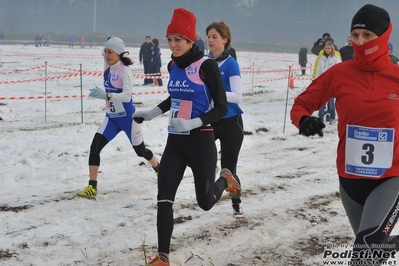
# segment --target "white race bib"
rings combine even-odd
[[[350,174],[367,177],[373,177],[377,178],[384,174],[387,170],[391,168],[393,159],[393,153],[395,130],[391,128],[376,128],[364,127],[353,125],[347,125],[347,129],[345,153],[345,163],[346,167],[345,172]]]
[[[126,116],[126,111],[124,107],[122,102],[115,102],[106,100],[106,112],[110,118],[115,118],[122,117]]]

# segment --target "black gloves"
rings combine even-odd
[[[134,121],[139,124],[143,123],[144,119],[143,117],[133,117]]]
[[[317,117],[313,117],[305,116],[301,118],[299,130],[299,134],[306,136],[313,136],[317,134],[322,137],[323,133],[322,129],[325,128],[325,125],[321,119]]]
[[[161,114],[162,114],[162,110],[157,106],[156,107],[150,110],[144,111],[138,111],[133,114],[133,118],[135,122],[140,124],[144,121],[149,121]]]

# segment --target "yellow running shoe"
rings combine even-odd
[[[77,196],[89,198],[95,198],[97,195],[97,189],[93,188],[93,186],[91,185],[89,185],[84,188],[84,189],[77,193]]]
[[[158,177],[159,169],[159,162],[156,167],[152,167],[157,177]]]
[[[230,193],[231,197],[234,198],[238,198],[241,194],[241,187],[239,183],[235,178],[229,169],[225,168],[223,168],[220,173],[220,177],[222,177],[226,178],[228,184],[226,189],[225,190]]]
[[[148,257],[149,261],[150,260],[147,265],[148,266],[170,266],[170,262],[169,261],[167,262],[162,261],[159,255],[158,255],[153,259],[150,258],[152,257]]]

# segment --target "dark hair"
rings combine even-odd
[[[129,66],[127,65],[132,65],[133,63],[134,62],[130,59],[132,58],[126,57],[124,57],[125,53],[127,55],[130,53],[127,51],[124,52],[119,55],[119,57],[120,59],[124,65]]]
[[[330,42],[333,44],[334,44],[334,39],[330,37],[327,37],[325,40],[325,42],[329,41]]]
[[[151,40],[151,37],[150,36],[146,36],[146,38],[150,38]]]
[[[155,46],[158,46],[159,44],[159,40],[155,38],[152,40],[152,41]]]
[[[225,50],[230,48],[231,40],[232,40],[231,35],[230,29],[229,28],[225,23],[223,20],[219,22],[214,22],[209,25],[206,29],[205,32],[207,36],[208,34],[208,33],[211,29],[215,29],[221,36],[223,39],[227,39],[226,43],[224,46]]]

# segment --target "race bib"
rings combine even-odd
[[[347,125],[347,131],[345,153],[345,160],[346,168],[345,172],[351,174],[361,176],[378,178],[388,170],[392,165],[393,158],[394,136],[395,130],[390,128],[374,128],[351,125]]]
[[[111,118],[115,118],[122,117],[126,116],[126,111],[124,107],[122,102],[115,102],[107,100],[106,101],[106,111],[107,115]]]
[[[171,106],[169,114],[169,124],[168,129],[169,133],[175,134],[188,135],[190,134],[190,131],[177,132],[171,125],[170,127],[170,119],[175,118],[191,119],[192,107],[192,101],[177,99],[173,99],[172,97],[171,102]]]

